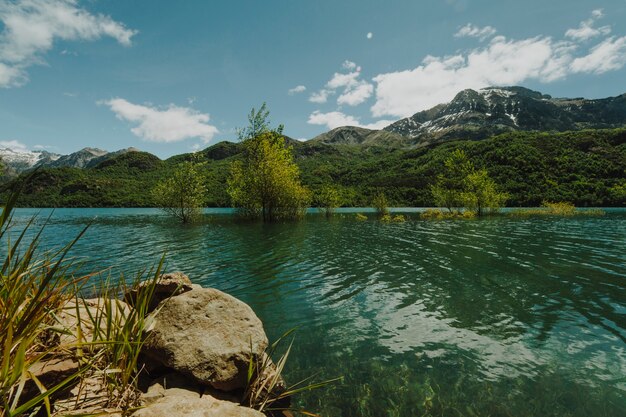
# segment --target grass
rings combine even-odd
[[[318,382],[311,382],[315,376],[314,374],[290,386],[286,386],[282,375],[293,344],[293,338],[283,354],[279,355],[278,360],[274,363],[271,358],[277,355],[278,347],[296,330],[292,328],[267,348],[263,355],[259,357],[252,355],[249,364],[246,386],[242,400],[242,404],[260,411],[268,415],[273,416],[275,412],[292,411],[308,416],[317,416],[319,415],[300,409],[290,407],[290,398],[299,393],[318,389],[343,379],[336,378]]]
[[[606,214],[602,209],[597,208],[585,210],[578,210],[571,202],[557,202],[543,201],[541,208],[531,209],[523,209],[511,211],[510,215],[519,217],[528,216],[573,216],[578,215],[601,216]]]
[[[146,322],[147,308],[163,264],[163,259],[154,272],[153,279],[139,288],[138,295],[131,308],[126,308],[116,297],[127,289],[124,278],[112,286],[110,280],[94,288],[100,296],[95,305],[89,305],[80,295],[91,275],[76,274],[78,269],[72,260],[67,260],[69,251],[88,229],[83,229],[74,240],[60,250],[46,253],[39,253],[39,241],[46,224],[26,243],[35,218],[29,221],[13,242],[9,233],[18,192],[9,197],[0,216],[0,241],[7,241],[7,251],[0,270],[0,347],[2,354],[0,361],[0,417],[12,417],[34,415],[42,412],[49,417],[53,412],[53,401],[56,394],[77,386],[80,393],[82,384],[89,378],[99,377],[106,388],[106,406],[124,412],[130,411],[137,403],[136,378],[138,374],[137,359],[143,342],[142,338],[143,330],[150,324]],[[69,358],[78,364],[77,369],[64,379],[46,387],[33,370],[53,358]],[[65,326],[59,317],[71,312],[75,315],[74,327]],[[78,394],[75,404],[69,404],[70,409],[82,409],[85,405]],[[145,276],[139,273],[132,285],[138,284]]]
[[[476,217],[476,212],[468,210],[462,211],[444,211],[440,209],[428,209],[420,214],[420,218],[424,220],[439,220],[462,219],[472,219]]]

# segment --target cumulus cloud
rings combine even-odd
[[[3,27],[0,33],[0,87],[9,87],[23,85],[27,80],[26,68],[43,62],[42,56],[53,47],[55,41],[91,41],[104,37],[112,37],[124,46],[131,46],[131,39],[137,32],[132,30],[104,15],[94,15],[79,6],[77,0],[18,0],[10,2],[0,1],[0,19]]]
[[[611,37],[603,41],[599,44],[593,47],[588,55],[574,59],[571,65],[572,71],[578,73],[592,73],[599,74],[620,69],[626,65],[626,36],[617,38]]]
[[[458,38],[469,37],[477,38],[481,40],[484,40],[496,34],[496,29],[490,26],[480,27],[468,23],[457,31],[454,36]]]
[[[368,124],[364,124],[360,123],[359,119],[353,116],[347,115],[339,111],[335,111],[324,113],[319,111],[315,111],[309,116],[308,123],[315,125],[321,125],[325,126],[329,129],[345,126],[354,126],[377,130],[381,129],[393,123],[393,121],[387,120],[381,120]]]
[[[311,95],[309,101],[316,103],[326,103],[330,94],[341,91],[337,99],[337,104],[342,105],[355,106],[364,102],[372,96],[374,89],[372,84],[364,80],[360,79],[361,73],[361,67],[351,61],[346,60],[342,65],[342,69],[349,72],[336,72],[327,83],[323,89],[318,92]]]
[[[328,99],[328,96],[334,92],[327,90],[323,89],[319,91],[311,94],[310,98],[309,96],[309,101],[314,103],[321,104],[326,103]]]
[[[585,41],[595,37],[608,35],[611,31],[611,27],[607,25],[598,28],[594,27],[597,20],[598,20],[604,16],[603,9],[595,9],[592,13],[590,18],[581,22],[578,28],[573,28],[566,31],[565,36],[576,41]]]
[[[572,40],[557,40],[547,36],[540,36],[524,39],[508,39],[503,36],[495,36],[486,45],[448,56],[427,56],[417,68],[380,74],[374,77],[376,103],[371,107],[372,115],[376,117],[388,116],[405,117],[420,111],[450,100],[460,91],[467,88],[478,89],[490,86],[518,85],[531,80],[547,83],[562,79],[572,74],[579,73],[598,74],[623,68],[626,64],[626,37],[608,37],[588,50],[583,50],[582,39]],[[591,15],[597,19],[602,15],[599,9]]]
[[[16,140],[12,140],[8,141],[0,141],[0,149],[9,149],[16,152],[29,152],[29,151],[28,147],[24,144]]]
[[[346,70],[355,70],[358,68],[357,64],[351,61],[347,60],[345,60],[342,64],[342,68]]]
[[[159,108],[147,105],[133,104],[122,98],[109,99],[98,103],[107,105],[115,114],[118,119],[127,121],[137,125],[131,129],[132,133],[141,138],[148,141],[169,143],[181,141],[190,138],[199,138],[205,143],[209,142],[215,134],[219,133],[218,129],[208,123],[210,119],[209,115],[201,113],[193,109],[185,107],[179,107],[172,104],[163,108]]]
[[[298,94],[303,92],[306,91],[306,86],[302,85],[299,85],[295,87],[288,90],[288,94],[291,95]]]
[[[344,105],[355,106],[364,102],[372,95],[374,89],[372,84],[365,82],[361,82],[356,85],[350,88],[346,89],[346,91],[338,97],[337,102],[340,105]]]

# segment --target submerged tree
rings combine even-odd
[[[457,211],[464,207],[467,189],[467,177],[475,168],[463,150],[457,149],[445,160],[443,173],[439,174],[435,184],[430,188],[437,207],[445,207],[451,212]]]
[[[293,160],[292,147],[285,144],[285,139],[282,135],[282,126],[276,129],[270,129],[267,119],[269,114],[264,105],[258,111],[252,110],[249,116],[249,126],[239,131],[239,136],[242,141],[244,149],[241,160],[233,162],[231,166],[227,190],[231,198],[233,206],[239,209],[245,216],[253,218],[262,218],[265,223],[284,219],[295,219],[303,216],[309,201],[309,191],[301,185],[299,168]]]
[[[503,192],[499,192],[495,181],[491,179],[485,169],[480,169],[469,174],[467,178],[467,186],[468,190],[465,195],[465,204],[467,208],[475,211],[478,216],[482,216],[489,210],[493,211],[497,210],[503,206],[508,198],[508,194]]]
[[[387,199],[385,195],[382,191],[378,191],[372,200],[372,205],[376,210],[380,218],[384,216],[389,215],[388,203]]]
[[[205,185],[205,178],[201,171],[202,165],[193,161],[186,161],[179,165],[175,172],[169,177],[159,182],[153,190],[153,197],[157,207],[169,214],[177,218],[184,223],[189,223],[197,219],[201,213],[201,209],[206,199],[207,191]]]
[[[509,196],[505,193],[499,192],[496,184],[489,176],[485,169],[476,170],[473,164],[463,150],[457,149],[445,160],[443,173],[437,176],[437,182],[430,188],[437,206],[447,208],[451,213],[458,212],[463,208],[474,211],[480,216],[484,214],[489,210],[496,210],[504,205]]]
[[[339,192],[336,187],[329,185],[324,185],[320,190],[317,195],[317,204],[320,210],[324,213],[327,218],[331,218],[334,213],[335,209],[341,205],[341,198]]]

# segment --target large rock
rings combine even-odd
[[[173,392],[167,393],[160,399],[132,414],[135,417],[266,417],[263,413],[253,409],[241,406],[235,403],[219,400],[209,395],[199,396],[190,391],[186,391],[178,389],[172,389]]]
[[[59,326],[64,329],[66,334],[62,334],[60,338],[60,344],[65,348],[75,348],[79,346],[78,342],[83,343],[88,343],[96,341],[102,341],[107,332],[107,322],[123,324],[125,320],[129,315],[131,311],[130,307],[124,302],[116,299],[94,298],[92,299],[73,299],[68,302],[57,315]]]
[[[146,356],[169,368],[194,378],[198,382],[221,390],[228,391],[244,387],[250,358],[262,355],[268,343],[262,324],[249,306],[233,297],[215,289],[202,288],[192,290],[172,298],[157,311],[151,314],[147,320],[152,322],[147,333],[148,337],[143,349]]]
[[[173,296],[178,295],[191,290],[194,286],[188,276],[181,272],[174,272],[170,273],[162,274],[156,282],[152,298],[149,303],[147,311],[151,312],[156,309],[156,308],[160,302]],[[150,280],[139,283],[136,287],[132,288],[124,294],[125,301],[131,305],[135,306],[139,292],[149,284]]]

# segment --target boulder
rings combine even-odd
[[[244,387],[246,382],[247,368],[251,357],[260,357],[269,343],[261,322],[249,306],[233,297],[215,289],[203,288],[189,291],[172,298],[159,309],[148,316],[147,321],[151,323],[147,332],[147,339],[143,347],[143,352],[149,359],[190,377],[201,384],[208,385],[220,390],[228,391]]]
[[[199,396],[190,391],[186,391],[178,389],[166,390],[166,395],[132,414],[135,417],[266,417],[263,413],[253,409],[241,406],[232,402],[219,400],[209,395]]]
[[[181,272],[174,272],[170,273],[162,274],[159,278],[155,286],[152,298],[149,303],[147,312],[151,312],[154,311],[160,302],[173,296],[178,295],[191,290],[194,286],[188,276]],[[150,281],[143,281],[137,286],[131,289],[124,294],[124,300],[131,305],[135,305],[140,290],[150,283]]]
[[[66,348],[76,348],[79,340],[82,344],[100,340],[107,334],[107,324],[111,315],[110,321],[117,323],[123,323],[125,319],[129,316],[131,309],[125,302],[116,299],[94,298],[92,299],[73,299],[68,302],[57,315],[58,321],[58,325],[66,331],[66,334],[62,334],[60,338],[60,345]],[[80,326],[80,336],[78,329]]]

